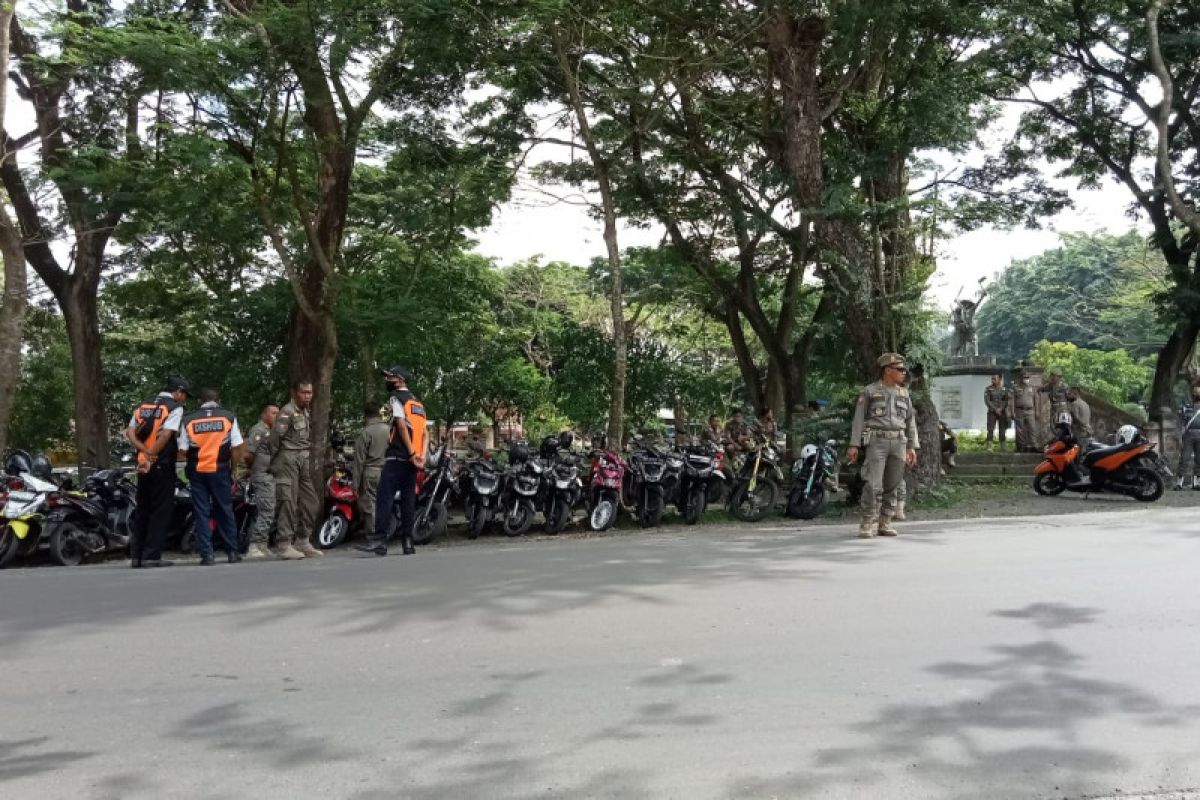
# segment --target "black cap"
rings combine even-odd
[[[165,388],[167,392],[182,391],[189,395],[192,395],[192,385],[186,378],[180,375],[173,375],[166,378]]]
[[[381,369],[381,372],[388,377],[397,377],[403,379],[407,383],[412,382],[412,376],[411,372],[401,365],[395,365],[386,369]]]

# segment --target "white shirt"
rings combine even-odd
[[[159,429],[178,433],[181,426],[183,414],[183,407],[180,405],[170,411],[166,419]],[[128,426],[136,429],[142,422],[135,413],[131,418]],[[174,400],[171,392],[160,392],[156,399]]]
[[[228,435],[227,438],[231,447],[237,447],[243,445],[243,439],[236,418],[233,421],[232,429]],[[178,444],[178,448],[182,451],[187,451],[190,447],[190,443],[185,429],[180,435]],[[201,409],[219,406],[216,401],[201,404]],[[176,429],[178,431],[178,423]]]
[[[390,400],[390,404],[391,414],[394,419],[406,420],[406,416],[404,410],[403,403],[393,396]]]

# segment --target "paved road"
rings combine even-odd
[[[315,563],[264,563],[137,572],[111,567],[9,571],[0,576],[0,797],[9,798],[638,798],[1050,798],[1146,793],[1200,787],[1200,517],[1171,510],[979,523],[909,523],[898,540],[852,540],[848,526],[795,531],[791,526],[666,531],[648,536],[485,544],[376,560],[340,555]]]

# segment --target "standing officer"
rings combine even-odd
[[[1070,388],[1067,393],[1068,402],[1066,408],[1072,419],[1072,434],[1079,443],[1082,450],[1092,438],[1093,430],[1090,424],[1090,406],[1082,399],[1077,388]]]
[[[1053,368],[1050,372],[1049,384],[1043,387],[1041,391],[1048,394],[1051,406],[1051,420],[1057,420],[1059,415],[1065,411],[1070,412],[1067,407],[1068,401],[1067,393],[1070,387],[1063,380],[1063,374],[1061,368]]]
[[[1200,386],[1192,386],[1189,398],[1185,398],[1179,409],[1179,421],[1182,441],[1177,471],[1177,483],[1174,489],[1179,490],[1185,488],[1185,479],[1189,472],[1192,476],[1191,485],[1193,489],[1200,489]]]
[[[723,433],[721,421],[718,415],[714,414],[709,416],[706,427],[701,431],[700,438],[701,443],[713,447],[719,447],[723,439]]]
[[[310,408],[313,395],[313,385],[307,381],[297,381],[292,384],[291,399],[278,414],[269,439],[269,450],[271,454],[270,472],[276,484],[277,554],[288,561],[323,555],[309,542],[314,526],[318,498],[314,488],[309,464],[311,428]]]
[[[993,441],[993,430],[998,427],[998,439],[1002,449],[1006,441],[1006,434],[1009,423],[1009,407],[1012,399],[1009,389],[1003,385],[1003,376],[998,373],[992,376],[990,386],[986,387],[984,391],[985,404],[987,408],[987,429],[986,442],[989,446]]]
[[[248,432],[245,462],[250,468],[250,484],[254,495],[256,514],[251,536],[251,543],[247,554],[247,558],[264,558],[268,555],[270,530],[275,520],[276,492],[275,482],[269,471],[271,458],[269,446],[270,433],[280,409],[276,404],[268,404],[262,408],[260,419]]]
[[[370,540],[355,546],[358,550],[384,557],[387,553],[387,539],[392,506],[395,495],[400,493],[400,536],[404,555],[415,554],[412,536],[415,517],[416,483],[417,471],[424,465],[427,440],[425,406],[407,389],[411,374],[400,365],[382,371],[391,392],[390,405],[389,442],[385,464],[379,482],[374,535]]]
[[[179,439],[179,450],[186,454],[186,470],[193,504],[195,535],[201,566],[214,565],[212,533],[209,522],[214,518],[229,563],[239,563],[242,559],[238,549],[236,523],[232,507],[232,464],[242,457],[243,439],[234,414],[219,405],[219,393],[214,388],[205,388],[200,391],[201,408],[184,418]]]
[[[1025,373],[1018,373],[1017,379],[1012,391],[1012,397],[1014,412],[1016,447],[1017,452],[1037,452],[1038,448],[1035,439],[1035,393],[1033,388],[1028,385]]]
[[[377,500],[376,494],[382,470],[384,466],[388,444],[389,425],[382,420],[380,407],[368,401],[364,406],[365,426],[355,441],[353,473],[355,490],[358,496],[358,504],[363,522],[363,530],[370,535],[374,532]]]
[[[482,429],[477,425],[472,425],[469,429],[469,436],[466,443],[469,458],[476,459],[483,458],[487,450],[483,435]]]
[[[183,405],[192,387],[183,376],[171,376],[167,380],[163,391],[136,407],[124,435],[138,453],[138,475],[136,501],[140,511],[135,517],[131,546],[131,566],[135,568],[172,566],[173,562],[162,559],[162,551],[173,510],[177,476],[176,472],[177,440],[183,417]]]
[[[882,373],[879,381],[865,387],[856,404],[847,459],[852,464],[857,461],[861,447],[865,449],[863,472],[865,483],[862,498],[862,515],[859,537],[866,538],[898,535],[891,524],[896,508],[896,492],[906,466],[916,465],[919,442],[915,411],[908,390],[901,385],[907,372],[905,361],[898,353],[884,353],[876,362]]]

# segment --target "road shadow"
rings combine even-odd
[[[17,653],[19,645],[38,635],[61,635],[66,628],[83,630],[116,621],[138,624],[169,617],[176,609],[201,610],[240,628],[278,625],[289,619],[311,621],[314,610],[333,615],[332,629],[344,635],[395,630],[415,618],[436,622],[452,622],[469,617],[497,631],[517,630],[530,618],[622,600],[651,606],[665,604],[661,590],[667,587],[701,588],[739,582],[756,584],[821,580],[830,566],[869,563],[896,557],[877,542],[858,540],[828,529],[790,532],[778,527],[749,534],[694,531],[582,541],[527,542],[506,546],[425,551],[414,557],[366,558],[337,554],[311,564],[275,562],[145,571],[105,568],[33,571],[5,576],[0,592],[20,592],[21,602],[4,604],[15,611],[0,618],[0,661]],[[913,540],[936,543],[941,534],[928,531]]]
[[[96,753],[83,751],[56,751],[48,748],[49,737],[44,736],[18,740],[0,740],[0,784],[42,773],[58,770],[75,762],[93,757]]]
[[[933,663],[925,669],[935,678],[936,698],[927,702],[888,704],[847,731],[859,744],[798,753],[795,769],[782,777],[743,776],[730,783],[730,794],[791,797],[872,793],[872,784],[904,785],[917,796],[935,786],[938,797],[986,797],[1076,796],[1081,792],[1119,784],[1103,782],[1116,777],[1130,762],[1119,749],[1086,745],[1088,728],[1117,719],[1134,736],[1137,727],[1183,728],[1193,723],[1198,708],[1172,705],[1136,686],[1089,676],[1086,659],[1044,633],[1024,644],[991,646],[988,657],[975,661]],[[1045,633],[1093,623],[1100,615],[1099,610],[1058,603],[1034,603],[1022,608],[996,610],[993,616],[1027,622]]]

